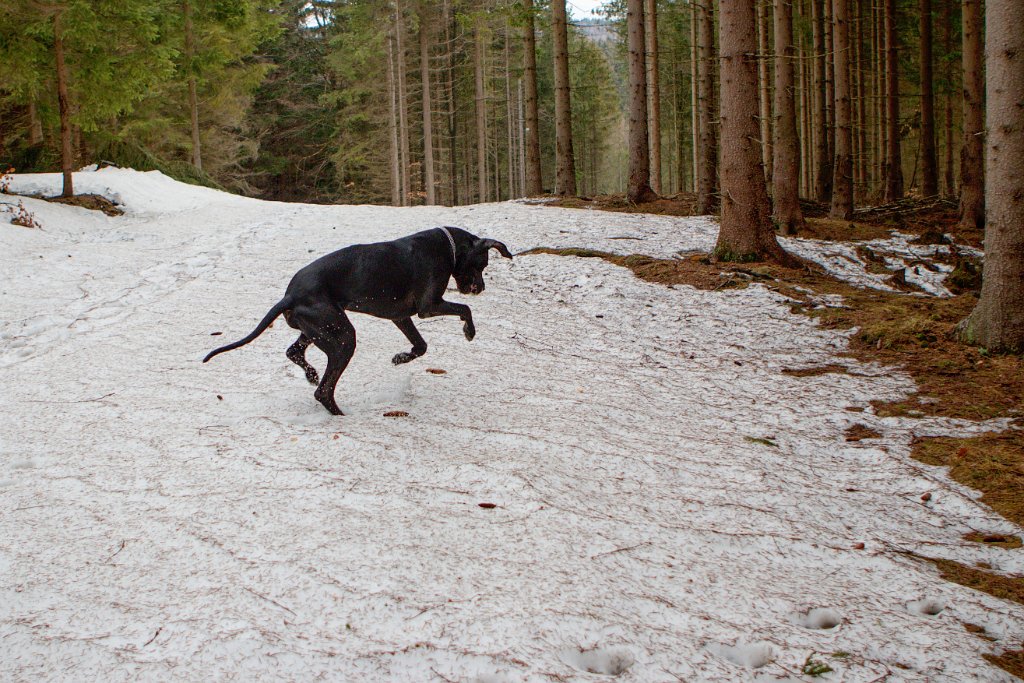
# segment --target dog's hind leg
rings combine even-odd
[[[286,353],[287,358],[304,370],[306,378],[311,384],[316,385],[319,383],[319,377],[317,371],[308,362],[305,357],[305,351],[313,341],[302,332],[298,338],[288,349]]]
[[[393,364],[401,364],[409,362],[425,354],[427,350],[427,344],[413,324],[411,317],[393,321],[393,322],[412,344],[412,348],[410,352],[402,352],[395,355],[392,359]]]
[[[313,344],[327,355],[328,363],[314,396],[330,412],[335,415],[343,415],[334,398],[335,387],[353,355],[356,347],[356,330],[342,310],[332,305],[326,304],[315,308],[293,309],[292,319]]]

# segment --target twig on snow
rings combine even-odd
[[[274,600],[251,589],[247,587],[243,586],[244,589],[252,594],[277,606],[283,609],[296,616],[298,615],[291,609]]]
[[[162,631],[162,627],[163,626],[159,627],[158,628],[154,634],[147,642],[142,645],[142,647],[145,647],[152,643],[158,636],[161,632]]]

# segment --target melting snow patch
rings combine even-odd
[[[739,642],[733,646],[716,643],[711,643],[706,646],[711,653],[736,665],[751,669],[761,668],[771,661],[774,655],[771,645],[765,642],[747,643]]]

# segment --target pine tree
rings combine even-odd
[[[644,0],[627,0],[628,51],[630,99],[629,110],[629,176],[627,188],[627,197],[630,202],[638,203],[651,201],[657,197],[650,185],[650,160],[648,134],[647,90],[646,85]]]
[[[986,85],[987,111],[986,195],[985,256],[981,297],[974,311],[961,325],[961,335],[968,342],[978,344],[993,352],[1024,353],[1024,202],[1020,182],[1024,167],[1024,119],[1021,115],[1024,97],[1024,5],[1017,0],[987,0],[985,14],[987,81]]]
[[[777,242],[771,220],[769,202],[761,162],[758,89],[756,19],[755,0],[722,0],[719,17],[721,68],[721,179],[722,195],[721,226],[714,252],[716,259],[731,261],[785,260],[785,254]]]

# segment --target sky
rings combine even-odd
[[[604,0],[567,0],[567,10],[571,13],[574,18],[580,19],[592,16],[591,10],[596,9],[604,4]]]

